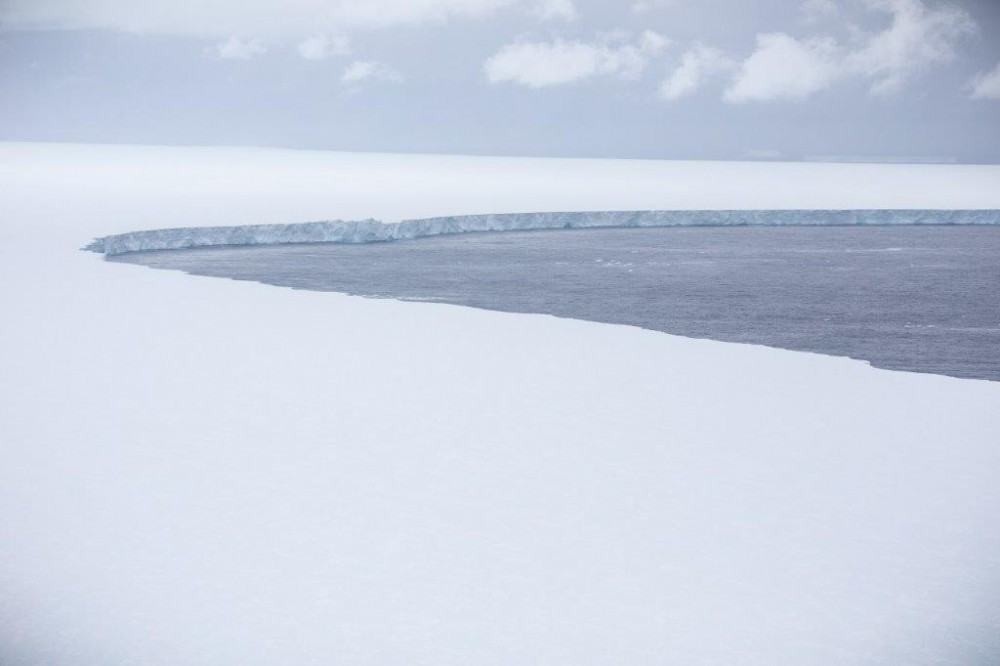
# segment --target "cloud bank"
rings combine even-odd
[[[549,23],[547,39],[499,40],[500,47],[482,64],[487,80],[541,89],[595,78],[637,80],[665,49],[668,39],[650,29],[635,38],[611,32],[590,40],[569,36],[583,15],[575,0],[202,0],[191,2],[161,0],[0,0],[0,25],[5,29],[94,29],[202,38],[212,45],[209,50],[222,59],[249,60],[289,48],[308,61],[321,61],[351,53],[351,37],[361,31],[465,20],[486,20],[505,10],[530,21]],[[952,61],[961,42],[978,29],[968,12],[946,0],[801,0],[793,4],[793,20],[806,35],[770,29],[758,32],[752,52],[740,54],[694,40],[659,85],[658,96],[669,103],[694,95],[717,80],[723,101],[734,104],[804,100],[847,80],[863,81],[873,96],[894,95],[929,68]],[[680,0],[635,0],[617,5],[623,18],[641,16],[650,26],[674,13],[689,10]],[[867,8],[871,20],[888,21],[888,26],[866,32],[848,22],[848,8]],[[981,73],[969,86],[975,99],[995,99],[995,73]],[[361,79],[379,77],[377,68]],[[833,32],[838,27],[848,38]]]
[[[139,33],[216,38],[240,35],[264,39],[301,38],[319,31],[337,33],[350,29],[368,29],[465,19],[487,17],[504,8],[518,7],[541,18],[572,18],[577,13],[572,0],[199,0],[195,3],[172,0],[5,0],[0,5],[0,18],[8,29],[97,29]]]

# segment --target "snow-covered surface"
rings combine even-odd
[[[374,220],[305,222],[301,223],[177,228],[134,231],[95,239],[85,249],[112,255],[142,251],[214,246],[252,245],[320,242],[358,244],[422,238],[463,233],[561,229],[702,226],[865,225],[1000,225],[1000,210],[883,210],[753,210],[630,211],[545,212],[454,216],[409,220],[388,224]]]
[[[78,248],[94,237],[140,229],[375,217],[383,220],[487,212],[709,208],[1000,208],[997,167],[671,163],[324,154],[242,149],[185,149],[8,144],[0,152],[0,664],[463,664],[985,664],[1000,655],[1000,384],[875,370],[852,360],[680,338],[627,327],[291,290],[109,263]]]

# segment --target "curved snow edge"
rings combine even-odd
[[[697,210],[553,212],[471,215],[405,220],[398,223],[385,223],[372,219],[356,221],[326,221],[284,224],[178,228],[138,231],[97,238],[83,249],[110,255],[133,252],[215,246],[305,243],[373,243],[470,232],[590,228],[664,227],[687,226],[823,226],[882,225],[1000,225],[1000,209],[961,210],[872,209],[868,210]]]

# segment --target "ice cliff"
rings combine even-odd
[[[356,221],[326,221],[302,223],[161,229],[131,232],[94,239],[85,249],[110,255],[132,252],[214,246],[328,242],[333,243],[361,243],[380,242],[473,232],[558,229],[699,226],[742,226],[823,225],[838,226],[863,225],[1000,225],[1000,210],[990,209],[968,210],[936,210],[884,209],[880,210],[731,210],[552,212],[454,216],[407,220],[390,224],[371,219]]]

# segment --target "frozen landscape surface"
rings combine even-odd
[[[562,664],[988,664],[1000,655],[1000,445],[1000,384],[875,370],[863,363],[803,353],[680,338],[630,327],[285,289],[115,264],[77,249],[94,237],[152,228],[282,223],[314,219],[403,219],[488,212],[740,208],[1000,208],[1000,169],[984,166],[673,163],[341,154],[248,149],[158,148],[0,144],[0,448],[0,663],[7,664]]]

